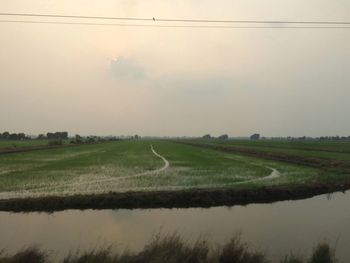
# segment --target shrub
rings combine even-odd
[[[313,254],[309,262],[310,263],[336,263],[335,255],[335,251],[332,251],[332,250],[329,245],[325,243],[321,243],[314,249]]]

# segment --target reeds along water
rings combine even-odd
[[[53,262],[72,263],[162,263],[168,262],[173,263],[276,263],[269,260],[267,255],[261,252],[252,250],[248,245],[242,242],[239,235],[232,238],[226,243],[222,245],[215,245],[211,244],[204,239],[198,239],[196,243],[190,244],[188,243],[176,233],[171,235],[163,236],[159,234],[155,235],[151,241],[145,245],[143,249],[138,252],[134,252],[127,250],[121,252],[111,247],[101,248],[83,252],[78,251],[69,253],[70,254],[58,261],[50,256],[52,253],[33,247],[22,250],[14,254],[9,255],[3,250],[0,255],[0,263],[49,263]],[[305,259],[296,255],[288,255],[278,263],[336,263],[335,252],[327,243],[319,243],[311,253],[310,257]]]

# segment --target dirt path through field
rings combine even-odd
[[[269,175],[261,178],[253,179],[245,181],[238,182],[237,184],[241,184],[245,183],[256,182],[262,181],[269,180],[273,179],[278,178],[282,175],[280,173],[277,169],[269,167],[268,167],[266,167],[272,171]]]
[[[160,172],[165,170],[169,167],[170,163],[169,162],[166,158],[159,154],[155,151],[152,144],[151,145],[151,149],[154,155],[155,155],[161,159],[163,160],[164,164],[164,166],[159,169],[152,171],[155,172]]]
[[[274,168],[268,167],[268,168],[272,170],[271,174],[268,176],[267,176],[256,180],[268,180],[277,178],[281,176],[280,172],[278,170]]]

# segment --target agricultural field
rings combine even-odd
[[[6,199],[16,197],[37,197],[53,195],[57,196],[68,196],[76,194],[95,194],[115,192],[169,190],[221,188],[255,188],[280,185],[307,184],[347,181],[346,175],[322,169],[259,158],[207,148],[196,147],[179,143],[174,141],[152,140],[125,140],[121,141],[44,150],[0,155],[0,199]]]
[[[11,149],[22,148],[31,147],[48,145],[49,140],[0,140],[0,151],[2,150]]]
[[[253,150],[263,152],[269,152],[278,153],[308,157],[321,158],[344,160],[350,160],[350,141],[324,141],[312,140],[298,141],[276,140],[223,140],[213,139],[211,140],[193,140],[193,142],[204,144],[220,145],[222,146],[243,149]]]

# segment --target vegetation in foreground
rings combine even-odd
[[[238,236],[234,237],[230,241],[223,245],[214,246],[203,240],[199,240],[191,245],[186,242],[177,234],[163,237],[157,234],[140,252],[133,252],[129,251],[119,252],[115,251],[111,248],[100,249],[89,251],[82,253],[78,252],[70,254],[59,261],[63,263],[146,263],[150,262],[155,263],[163,263],[167,262],[174,263],[272,263],[266,254],[250,249],[248,245],[242,242]],[[28,248],[8,256],[4,251],[0,255],[0,263],[49,263],[57,260],[51,259],[49,253],[36,248]],[[293,255],[286,256],[280,263],[336,263],[335,252],[327,243],[320,243],[313,251],[310,257],[306,259],[299,256]]]

